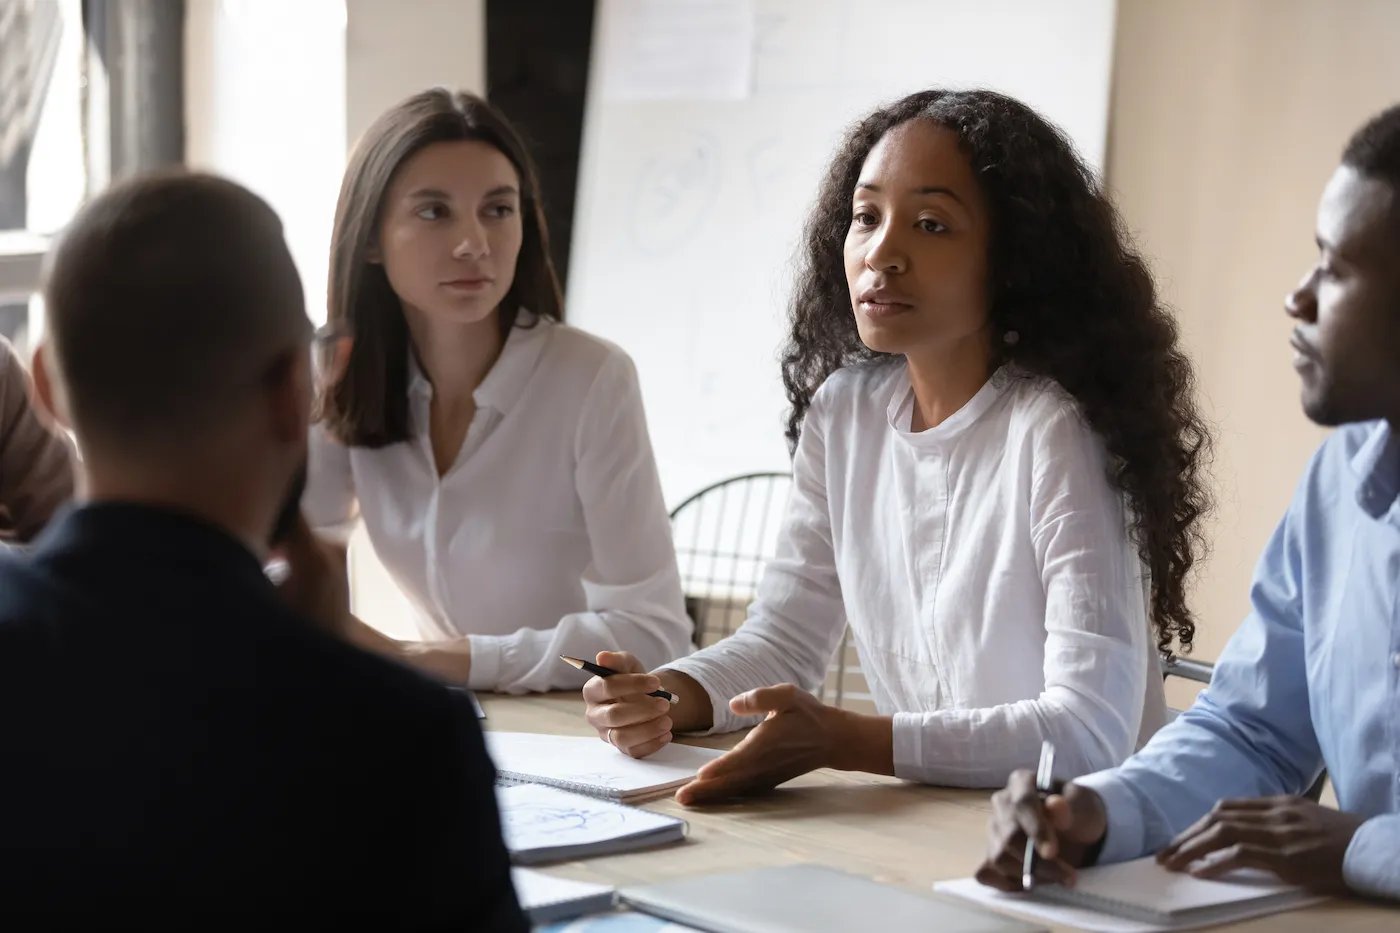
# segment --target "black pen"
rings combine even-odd
[[[576,668],[597,676],[605,678],[621,673],[612,669],[583,660],[564,656],[559,656],[562,661]],[[658,690],[648,694],[648,696],[664,699],[673,704],[679,703],[679,699],[668,691]]]
[[[1049,794],[1053,788],[1053,768],[1055,752],[1053,744],[1046,739],[1042,745],[1036,780],[1036,789],[1043,794]],[[1028,837],[1024,853],[1022,882],[1024,890],[1029,891],[1034,887],[1034,878],[1035,840]]]

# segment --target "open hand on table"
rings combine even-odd
[[[766,791],[808,772],[825,767],[893,773],[892,725],[889,719],[860,716],[822,703],[813,695],[793,685],[785,684],[750,691],[731,699],[730,708],[738,715],[766,714],[766,718],[727,753],[702,767],[694,780],[676,792],[678,802],[690,806]]]
[[[1242,867],[1267,871],[1288,883],[1300,885],[1320,893],[1337,894],[1347,891],[1343,873],[1345,853],[1364,819],[1302,798],[1285,796],[1271,798],[1222,800],[1208,814],[1177,837],[1157,855],[1158,863],[1173,871],[1188,871],[1196,877],[1213,878]]]

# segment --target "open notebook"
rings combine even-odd
[[[960,896],[982,904],[1105,933],[1140,933],[1185,930],[1261,916],[1321,901],[1303,889],[1281,883],[1269,874],[1239,870],[1219,880],[1206,880],[1164,870],[1149,857],[1129,862],[1081,870],[1074,888],[1051,885],[1038,886],[1028,894],[1001,894],[970,879],[935,884],[935,891]]]
[[[545,785],[529,783],[497,787],[497,797],[505,841],[515,863],[526,864],[608,855],[680,841],[685,837],[688,827],[684,820],[635,808],[610,800],[584,796]]]
[[[689,782],[703,764],[720,756],[724,752],[671,743],[647,759],[635,760],[593,737],[583,737],[489,731],[484,734],[488,751],[503,782],[528,782],[551,785],[588,796],[628,801],[655,796]]]
[[[558,878],[528,869],[512,868],[512,880],[520,905],[533,925],[550,923],[592,913],[610,910],[614,904],[615,890],[609,886]]]

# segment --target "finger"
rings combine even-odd
[[[752,690],[732,698],[730,702],[730,709],[737,715],[755,715],[789,709],[794,699],[793,695],[796,688],[789,683]]]
[[[1193,868],[1190,873],[1194,877],[1205,879],[1217,878],[1239,869],[1252,869],[1266,871],[1281,878],[1286,867],[1285,858],[1281,851],[1245,843],[1239,843],[1221,851],[1220,855],[1206,863]]]
[[[646,746],[663,736],[672,732],[673,725],[669,716],[665,716],[633,726],[618,728],[610,728],[603,733],[606,740],[623,752],[630,754],[632,749]]]
[[[1174,858],[1179,849],[1214,826],[1217,818],[1218,805],[1178,835],[1157,853],[1157,860],[1158,864],[1165,864],[1170,859]]]
[[[1281,796],[1254,798],[1238,798],[1222,800],[1215,806],[1215,812],[1222,815],[1239,813],[1268,811],[1284,806],[1291,806],[1297,803],[1297,797]]]
[[[597,653],[595,661],[598,665],[607,667],[621,674],[633,674],[646,673],[646,669],[635,656],[628,652],[611,652],[605,651]]]
[[[715,779],[697,779],[679,789],[675,799],[684,806],[694,806],[722,801],[763,792],[771,789],[783,781],[762,779],[746,774],[733,774]]]
[[[1168,858],[1158,860],[1168,871],[1184,871],[1197,862],[1215,853],[1241,844],[1274,850],[1281,848],[1277,829],[1264,825],[1227,820],[1215,823],[1211,828],[1178,846]]]
[[[1009,891],[1023,891],[1023,847],[1018,846],[1016,850],[1007,849],[984,862],[983,869],[1004,879],[1004,885],[992,884],[988,885]],[[1061,859],[1036,859],[1032,875],[1038,883],[1072,886],[1076,880],[1076,873],[1073,867]],[[978,880],[985,884],[989,883],[978,875]]]
[[[660,681],[655,675],[644,673],[639,674],[618,674],[606,678],[594,677],[585,683],[583,692],[586,702],[602,704],[633,697],[644,697],[648,694],[660,689]],[[663,703],[668,702],[663,699],[653,698]]]
[[[672,741],[673,736],[669,729],[665,734],[649,742],[625,749],[624,753],[635,759],[642,759],[654,754]]]
[[[1018,827],[1033,844],[1040,855],[1046,858],[1054,858],[1058,853],[1056,836],[1045,810],[1045,803],[1036,792],[1017,797],[1013,804],[1013,813]]]
[[[595,729],[618,728],[654,721],[667,715],[671,708],[668,701],[645,697],[639,699],[623,701],[590,707],[587,711],[586,718]]]
[[[1013,878],[1004,873],[992,862],[986,862],[979,868],[974,877],[981,884],[1007,893],[1021,891],[1021,880]]]
[[[736,746],[718,758],[708,762],[697,771],[696,779],[678,791],[676,799],[684,805],[715,799],[722,795],[725,788],[742,785],[747,778],[761,763],[761,753],[755,753],[754,749],[759,743],[752,740],[756,732],[746,737]]]
[[[1158,854],[1158,861],[1162,862],[1172,857],[1179,848],[1225,819],[1240,822],[1266,822],[1272,820],[1274,812],[1281,808],[1290,808],[1297,803],[1297,799],[1285,796],[1263,798],[1238,798],[1221,800],[1206,814],[1181,833]]]

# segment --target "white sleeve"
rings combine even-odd
[[[713,732],[729,732],[757,723],[762,717],[738,717],[728,708],[732,697],[752,689],[789,682],[811,692],[820,685],[845,630],[846,620],[835,562],[826,486],[826,426],[822,408],[823,393],[819,390],[806,416],[793,468],[793,487],[773,560],[767,565],[745,622],[733,635],[683,660],[666,666],[691,676],[709,695],[713,710]]]
[[[522,628],[510,635],[471,635],[471,688],[512,693],[579,688],[589,676],[557,661],[560,654],[591,660],[601,650],[628,650],[650,669],[689,653],[693,627],[685,611],[671,531],[648,433],[636,371],[630,359],[618,351],[607,359],[587,394],[576,432],[576,487],[592,550],[592,561],[582,580],[588,610],[565,616],[551,629]]]
[[[1037,431],[1029,509],[1031,540],[1047,602],[1043,628],[1024,632],[1026,639],[1044,639],[1044,689],[1037,697],[986,708],[941,710],[927,713],[898,713],[894,718],[895,769],[897,776],[922,782],[956,786],[1001,787],[1014,769],[1035,765],[1043,739],[1055,743],[1057,777],[1070,778],[1118,765],[1133,752],[1145,703],[1149,633],[1140,562],[1128,536],[1123,498],[1109,483],[1103,446],[1074,408],[1065,407]],[[996,657],[984,656],[977,663],[995,677]]]
[[[359,510],[349,450],[329,435],[322,424],[312,425],[308,441],[307,484],[302,501],[302,509],[310,526],[323,536],[343,543],[347,542],[359,516]]]

